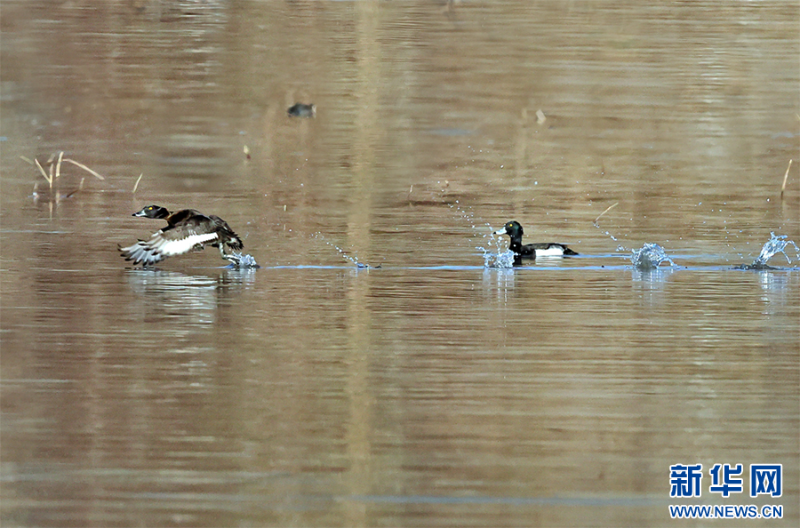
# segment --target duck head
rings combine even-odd
[[[158,219],[167,218],[169,215],[169,211],[165,208],[160,206],[154,205],[150,205],[145,207],[139,211],[132,214],[132,216],[141,217],[145,217],[154,219]]]
[[[524,233],[523,229],[520,223],[516,221],[509,221],[500,229],[494,232],[495,235],[507,235],[514,239],[521,238]]]

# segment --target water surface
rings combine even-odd
[[[780,270],[734,272],[731,267],[753,262],[772,232],[800,242],[798,6],[784,1],[645,5],[635,2],[436,3],[320,2],[65,2],[3,2],[0,240],[2,351],[2,522],[15,526],[668,526],[668,504],[783,504],[784,520],[748,520],[747,525],[796,526],[800,477],[800,276],[794,251],[769,261]],[[173,208],[191,207],[226,218],[262,269],[229,270],[213,248],[165,261],[155,270],[132,269],[115,249],[151,234],[160,223],[129,216],[150,202]],[[707,472],[700,500],[670,500],[669,466],[678,463],[783,463],[783,498],[709,494]],[[503,250],[489,234],[510,219],[524,224],[527,240],[567,242],[582,257],[541,261],[515,270],[486,268],[480,248]],[[52,189],[26,158],[45,162],[60,151],[103,174],[105,181],[67,164]],[[642,272],[631,267],[630,254],[647,243],[658,243],[677,266]],[[291,119],[285,111],[294,102],[316,103],[316,119]],[[784,172],[793,157],[784,197],[779,194]]]

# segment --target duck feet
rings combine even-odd
[[[233,266],[237,268],[240,267],[241,261],[241,256],[239,256],[232,254],[224,254],[222,258],[231,262]]]

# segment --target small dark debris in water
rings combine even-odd
[[[358,269],[380,269],[382,265],[372,266],[368,264],[357,262],[356,264]]]
[[[734,270],[757,271],[779,270],[781,268],[770,266],[764,263],[755,263],[753,264],[744,264],[731,268]]]
[[[288,109],[287,114],[291,117],[298,117],[311,118],[315,117],[316,113],[316,107],[314,104],[310,104],[296,103]]]

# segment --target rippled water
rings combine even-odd
[[[800,471],[800,274],[794,248],[776,243],[800,240],[798,164],[791,166],[783,196],[780,189],[789,159],[799,159],[799,7],[791,2],[684,3],[590,2],[474,3],[127,1],[3,2],[0,95],[0,270],[1,294],[0,515],[5,526],[671,526],[667,504],[781,504],[784,519],[746,521],[765,526],[797,526]],[[148,236],[162,224],[130,215],[150,203],[221,215],[241,237],[260,269],[228,269],[214,248],[166,260],[151,270],[133,269],[120,258],[116,247]],[[701,499],[670,500],[669,466],[680,463],[783,463],[782,498],[713,495],[706,472]],[[509,267],[507,241],[491,234],[510,219],[524,224],[527,241],[568,243],[580,256]],[[76,165],[63,164],[52,190],[30,159],[55,170],[60,151],[105,176],[102,181]],[[632,252],[656,246],[676,265],[638,269],[631,261]],[[294,102],[315,103],[316,118],[292,119],[285,112]],[[756,261],[772,239],[770,270],[735,270]]]

